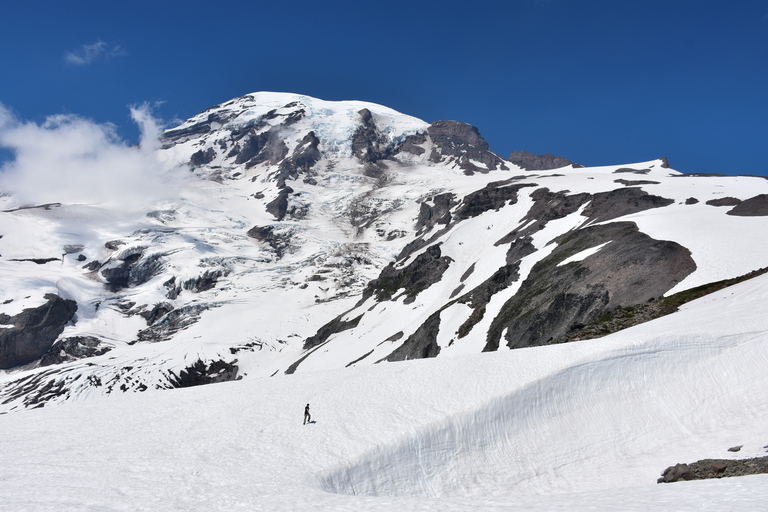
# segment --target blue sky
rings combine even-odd
[[[100,123],[113,123],[121,137],[131,144],[140,137],[128,107],[148,102],[165,122],[190,117],[207,107],[247,93],[262,90],[297,92],[329,100],[355,99],[379,103],[430,122],[439,119],[461,120],[477,126],[495,151],[506,158],[511,150],[556,154],[586,165],[623,164],[666,156],[674,168],[683,172],[768,175],[768,162],[764,154],[768,140],[768,0],[627,1],[557,0],[359,2],[355,1],[153,1],[111,2],[27,0],[0,4],[0,102],[22,120],[40,123],[53,114],[76,114]]]

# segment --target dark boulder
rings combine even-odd
[[[192,278],[184,282],[182,286],[184,290],[188,290],[197,293],[209,290],[215,287],[219,278],[227,275],[230,273],[225,269],[218,269],[214,270],[207,270],[201,275],[195,278]]]
[[[691,480],[695,479],[695,476],[689,465],[679,463],[674,466],[667,467],[662,473],[662,477],[658,481],[658,483],[665,483],[676,482],[682,480]]]

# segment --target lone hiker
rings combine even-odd
[[[308,423],[306,422],[311,422],[311,418],[309,408],[310,410],[310,406],[308,403],[305,408],[304,415],[304,424]]]

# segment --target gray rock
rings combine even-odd
[[[400,346],[384,359],[391,362],[412,359],[430,358],[438,356],[441,347],[437,344],[437,335],[439,331],[440,321],[440,311],[432,315]]]
[[[719,459],[705,459],[686,464],[677,464],[666,468],[656,483],[670,483],[682,480],[697,480],[730,477],[734,477],[768,473],[768,457],[757,457],[739,460]]]
[[[548,170],[557,169],[573,165],[577,167],[583,167],[564,158],[547,153],[548,154],[538,155],[524,151],[512,151],[508,161],[526,170]]]
[[[581,229],[556,239],[558,247],[548,256],[535,265],[515,296],[506,303],[490,326],[485,351],[498,349],[502,331],[506,330],[505,343],[511,348],[550,344],[564,338],[573,324],[591,324],[606,312],[622,306],[638,304],[662,295],[695,270],[696,266],[687,249],[673,242],[655,240],[640,232],[633,222],[618,222]],[[581,261],[563,265],[558,265],[568,257],[606,242],[611,242],[598,252]]]
[[[182,388],[228,381],[238,380],[238,365],[221,360],[206,362],[199,360],[192,365],[180,371],[178,375],[171,371],[168,379],[172,386],[176,388]]]
[[[416,231],[424,228],[425,231],[429,231],[437,224],[442,224],[446,225],[450,223],[452,219],[450,210],[456,203],[454,194],[450,193],[445,193],[434,196],[431,200],[434,206],[430,206],[426,201],[421,203],[420,210],[415,227]]]
[[[732,209],[727,212],[728,215],[741,216],[768,216],[768,194],[761,194],[748,199],[742,202]]]
[[[590,203],[582,214],[594,222],[603,222],[627,215],[655,208],[663,207],[674,204],[674,200],[652,195],[639,188],[632,187],[594,194]]]
[[[405,303],[412,302],[419,293],[439,281],[452,260],[448,257],[441,257],[440,243],[430,247],[414,259],[410,264],[403,268],[398,268],[391,263],[383,269],[378,278],[370,281],[363,293],[363,301],[374,294],[378,301],[391,300],[401,289],[406,296]]]
[[[696,477],[691,469],[687,464],[681,464],[679,463],[674,466],[671,466],[665,469],[662,473],[662,477],[656,483],[665,483],[676,482],[680,480],[692,480]]]
[[[738,205],[742,202],[740,199],[733,197],[725,197],[723,198],[715,199],[707,201],[706,204],[708,205],[721,207],[722,206],[734,206]]]
[[[433,148],[428,158],[431,162],[441,162],[445,161],[454,162],[467,174],[482,173],[497,169],[508,170],[504,160],[494,153],[490,151],[488,143],[481,136],[477,128],[465,123],[454,121],[436,121],[428,127],[427,132],[433,143]],[[473,162],[483,163],[485,167],[478,167]]]
[[[511,205],[517,203],[518,197],[518,193],[522,188],[536,186],[532,184],[509,184],[509,180],[507,181],[490,183],[484,188],[466,195],[462,200],[460,205],[455,212],[455,220],[458,222],[465,219],[475,217],[487,211],[499,209],[506,205]]]
[[[67,324],[72,321],[77,310],[77,305],[75,301],[62,298],[54,294],[45,294],[46,303],[36,308],[29,308],[14,316],[3,315],[2,321],[6,325],[12,325],[13,327],[0,329],[0,369],[8,369],[38,360],[48,352]]]
[[[351,141],[353,154],[362,162],[371,164],[391,156],[394,149],[388,138],[381,133],[376,126],[370,111],[364,108],[358,112],[360,116],[361,123],[353,135]]]
[[[46,366],[68,362],[80,359],[98,356],[110,351],[111,347],[105,346],[101,346],[101,339],[91,336],[75,336],[56,341],[45,355],[40,359],[40,366]]]
[[[206,151],[200,150],[191,155],[190,162],[190,166],[195,167],[199,167],[203,165],[207,164],[214,160],[216,153],[214,149],[209,147]]]
[[[164,266],[161,253],[156,253],[144,256],[144,248],[137,248],[137,252],[133,252],[122,256],[122,262],[119,266],[104,269],[102,267],[101,274],[107,282],[107,288],[111,291],[116,292],[123,288],[134,287],[145,283],[161,272]]]
[[[147,329],[142,330],[137,333],[137,341],[144,342],[154,342],[165,341],[169,339],[177,332],[199,321],[201,313],[211,306],[207,304],[190,304],[185,306],[172,310],[161,317]]]

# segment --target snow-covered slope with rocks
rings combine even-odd
[[[331,369],[426,357],[443,358],[509,348],[556,344],[577,327],[592,324],[608,312],[766,267],[768,181],[758,177],[686,176],[671,170],[664,159],[609,167],[524,170],[493,153],[474,127],[454,121],[427,123],[372,103],[330,102],[293,94],[255,93],[215,106],[163,133],[155,147],[141,147],[166,169],[174,169],[173,196],[156,200],[149,208],[128,208],[105,202],[25,204],[8,189],[0,198],[0,411],[127,392]]]
[[[689,303],[678,313],[600,339],[509,351],[249,379],[187,389],[128,394],[0,415],[0,500],[5,511],[140,510],[409,511],[413,510],[628,511],[714,510],[739,512],[764,510],[768,495],[768,474],[657,485],[656,480],[667,466],[706,458],[737,459],[765,455],[768,438],[768,317],[764,312],[768,291],[768,276],[764,275]],[[302,425],[305,403],[310,402],[313,423]],[[727,449],[742,446],[736,454]]]

